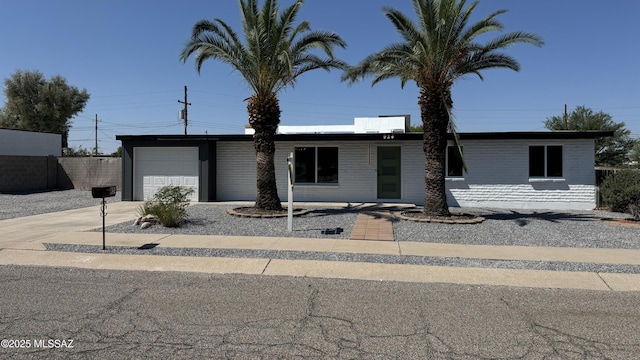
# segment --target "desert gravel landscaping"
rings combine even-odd
[[[575,211],[569,212],[518,210],[476,209],[468,208],[464,212],[485,217],[485,221],[479,224],[454,224],[422,223],[400,220],[393,221],[394,235],[397,241],[412,241],[442,243],[488,245],[553,246],[564,247],[640,249],[640,228],[620,226],[601,220],[606,218],[615,219],[629,217],[625,214],[602,211]],[[166,228],[158,226],[142,230],[132,224],[137,214],[132,214],[131,222],[123,223],[107,227],[107,232],[134,233],[153,233],[208,235],[287,237],[342,239],[348,238],[358,212],[364,208],[370,209],[362,204],[353,204],[349,207],[305,207],[313,212],[294,219],[294,232],[287,232],[287,219],[237,218],[225,213],[233,205],[214,203],[199,203],[188,207],[189,222],[180,228]],[[0,220],[99,205],[101,199],[93,199],[89,191],[69,190],[18,195],[0,194]],[[327,235],[325,230],[330,230],[342,227],[343,232]],[[120,192],[116,197],[107,199],[107,203],[120,201]]]
[[[396,241],[484,245],[550,246],[554,247],[640,249],[640,228],[614,225],[618,222],[602,220],[624,218],[628,215],[603,211],[561,212],[547,211],[525,211],[465,208],[453,210],[486,217],[485,221],[479,224],[456,224],[424,223],[395,219],[392,224]],[[287,232],[286,218],[241,218],[228,215],[226,210],[238,204],[210,203],[199,203],[188,207],[189,221],[180,228],[165,228],[159,225],[144,230],[132,224],[138,214],[132,213],[130,221],[106,227],[109,233],[145,233],[312,238],[352,241],[358,240],[347,240],[359,211],[364,209],[369,210],[371,205],[353,204],[349,207],[321,206],[304,206],[312,212],[294,219],[294,232]],[[502,260],[403,255],[245,249],[181,248],[161,246],[139,247],[116,246],[107,248],[107,253],[173,256],[288,259],[444,266],[591,272],[640,274],[640,266],[629,264],[609,264],[582,262]],[[7,219],[86,207],[88,211],[98,211],[101,199],[92,199],[89,191],[72,190],[43,193],[15,195],[0,194],[0,219]],[[84,245],[45,243],[46,250],[55,251],[93,253],[105,253],[99,245]],[[108,203],[120,201],[119,193],[115,198],[109,198]],[[343,232],[325,232],[342,227]],[[91,231],[101,231],[100,227]],[[392,208],[394,212],[401,208]]]

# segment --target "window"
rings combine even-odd
[[[338,147],[295,147],[295,183],[318,183],[325,184],[338,183]]]
[[[461,156],[457,146],[448,146],[447,149],[446,173],[448,177],[463,177],[463,160]]]
[[[563,177],[563,150],[562,146],[529,146],[529,177]]]

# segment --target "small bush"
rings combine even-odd
[[[141,205],[138,211],[141,216],[153,214],[157,216],[161,225],[167,227],[178,227],[187,220],[187,216],[186,209],[189,204],[188,198],[194,191],[194,189],[177,186],[166,186],[159,189],[152,200],[148,201]]]
[[[634,219],[638,221],[640,221],[640,200],[638,200],[634,202],[630,204],[629,203],[628,210],[629,214],[631,214]]]
[[[640,204],[640,171],[634,170],[621,170],[606,178],[601,185],[600,190],[604,204],[610,207],[612,211],[619,212],[628,212],[633,211],[630,207],[630,205],[637,206]]]

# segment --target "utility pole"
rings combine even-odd
[[[98,121],[98,116],[96,113],[95,122],[95,147],[94,152],[95,156],[98,156],[98,125],[99,119]]]
[[[184,101],[178,100],[178,102],[184,104],[184,125],[185,135],[187,135],[188,117],[188,106],[192,104],[188,102],[187,101],[187,87],[185,84],[184,89]]]
[[[567,106],[565,103],[564,108],[564,116],[565,130],[568,130],[568,117],[567,110]]]

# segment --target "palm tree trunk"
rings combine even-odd
[[[250,124],[255,132],[253,137],[256,156],[256,171],[257,193],[255,205],[256,209],[269,210],[282,210],[282,206],[278,196],[275,172],[274,158],[275,148],[274,138],[280,119],[280,110],[277,98],[274,94],[270,94],[261,96],[257,94],[249,98],[247,107]]]
[[[425,154],[426,161],[425,168],[425,191],[424,214],[428,216],[450,216],[448,205],[446,199],[445,176],[445,155],[447,144],[447,133],[449,121],[449,112],[447,108],[447,101],[443,101],[450,93],[445,91],[445,95],[438,91],[435,92],[422,90],[420,94],[419,103],[423,125],[423,150]],[[447,100],[450,104],[450,95]]]
[[[275,147],[273,138],[274,134],[270,134],[265,132],[254,133],[254,145],[256,153],[256,157],[257,193],[255,207],[259,209],[270,210],[282,210],[282,206],[278,196],[277,189],[274,160]]]

